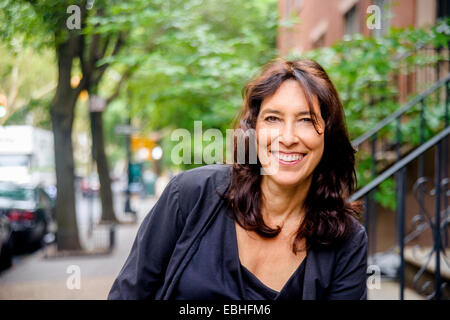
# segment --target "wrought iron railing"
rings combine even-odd
[[[443,250],[449,246],[448,227],[450,210],[448,200],[450,194],[448,186],[449,182],[448,167],[448,137],[450,133],[449,118],[449,93],[450,73],[444,78],[440,80],[385,119],[380,122],[373,128],[352,142],[355,148],[364,148],[369,149],[372,159],[371,173],[372,179],[368,184],[362,187],[350,197],[350,201],[364,199],[364,223],[369,239],[369,256],[374,257],[376,252],[376,206],[375,197],[376,189],[385,181],[395,175],[396,187],[396,241],[400,259],[398,274],[400,285],[400,299],[404,299],[405,283],[405,257],[404,252],[405,246],[427,229],[432,231],[433,239],[433,246],[426,255],[425,261],[414,277],[413,285],[418,292],[427,295],[428,298],[439,299],[443,298],[443,282],[441,278],[441,259],[450,269],[450,259]],[[418,204],[419,212],[414,216],[412,223],[417,227],[405,236],[406,184],[406,168],[413,160],[418,160],[418,178],[413,187],[413,192]],[[379,134],[393,127],[395,131],[395,160],[377,169],[377,150],[378,140],[384,138]],[[426,140],[426,133],[431,134],[426,129],[426,116],[427,108],[426,99],[431,96],[436,97],[434,108],[442,106],[442,120],[432,138]],[[419,136],[418,146],[403,137],[402,132],[403,119],[411,122],[414,118],[411,111],[419,106],[418,114]],[[435,147],[435,166],[434,179],[426,178],[425,173],[425,152]],[[431,293],[429,280],[423,286],[419,286],[419,279],[429,266],[434,254],[434,288]],[[434,219],[429,213],[425,203],[425,198],[428,194],[435,197]],[[429,191],[425,188],[434,181],[434,185]],[[363,145],[367,142],[370,146]]]

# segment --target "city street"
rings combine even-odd
[[[118,225],[116,231],[115,248],[111,254],[101,255],[45,258],[45,248],[28,255],[16,256],[12,267],[0,273],[0,299],[106,299],[108,293],[113,282],[129,253],[139,225],[143,218],[150,210],[156,201],[154,197],[143,199],[135,196],[132,201],[132,206],[137,212],[138,222],[134,224],[130,223]],[[97,196],[91,204],[88,198],[83,198],[80,193],[77,197],[78,221],[82,243],[85,247],[95,245],[99,240],[94,236],[89,240],[88,233],[88,223],[92,212],[94,222],[99,218],[100,206]],[[123,212],[125,197],[116,193],[115,200],[116,215],[120,221],[130,220]],[[77,272],[80,276],[79,289],[73,279]],[[94,208],[90,213],[89,208]]]

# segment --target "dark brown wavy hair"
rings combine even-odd
[[[342,104],[335,88],[324,69],[315,61],[306,59],[294,60],[275,59],[263,67],[261,73],[243,88],[243,106],[235,122],[235,129],[240,129],[244,133],[250,129],[255,129],[257,119],[262,101],[273,94],[285,80],[293,79],[299,83],[305,93],[313,121],[314,117],[312,106],[313,99],[316,98],[319,104],[322,117],[325,122],[324,151],[321,159],[313,173],[312,182],[304,204],[306,214],[297,232],[293,245],[294,253],[314,247],[329,247],[337,244],[350,234],[353,223],[351,217],[359,215],[360,207],[359,203],[348,203],[347,198],[356,188],[355,151],[350,142],[346,128]],[[232,208],[234,218],[242,228],[256,232],[263,237],[271,238],[277,236],[281,230],[279,225],[275,230],[265,224],[261,211],[262,203],[260,163],[252,164],[248,161],[238,163],[234,152],[230,186],[224,197]],[[255,140],[245,135],[245,151],[247,160],[250,148],[255,148]],[[304,248],[298,248],[301,239],[306,239]],[[235,150],[237,150],[237,136],[233,141]]]

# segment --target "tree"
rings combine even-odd
[[[96,1],[90,10],[91,1],[81,1],[79,7],[68,1],[46,0],[13,1],[6,0],[0,4],[0,35],[9,42],[20,36],[29,46],[53,48],[57,60],[58,80],[54,96],[50,103],[50,113],[55,142],[55,158],[58,194],[56,205],[58,228],[58,249],[76,249],[80,247],[75,213],[73,148],[71,136],[75,107],[80,94],[84,89],[93,97],[109,92],[112,96],[104,99],[109,102],[120,94],[120,85],[117,92],[109,83],[103,81],[106,70],[113,65],[116,72],[122,74],[127,91],[131,92],[132,111],[141,118],[148,117],[151,121],[140,121],[143,127],[159,129],[171,126],[192,127],[192,120],[202,120],[208,126],[226,129],[240,102],[239,94],[242,86],[259,66],[274,57],[277,12],[275,0],[252,1],[242,2],[234,0],[200,2],[193,0],[157,0],[150,2],[143,0],[125,1]],[[109,186],[109,175],[104,146],[102,112],[93,112],[90,117],[93,140],[93,155],[96,160],[102,186]],[[110,189],[106,189],[106,195],[101,192],[103,212],[114,213],[107,207],[111,204]],[[76,85],[70,83],[74,74],[80,75],[82,80]],[[130,68],[135,71],[126,76]]]
[[[57,183],[56,218],[58,225],[57,243],[59,249],[71,249],[75,250],[80,248],[76,215],[75,200],[73,147],[71,137],[75,106],[79,95],[83,90],[94,90],[98,85],[105,71],[111,65],[107,62],[99,64],[100,60],[117,54],[124,42],[124,36],[123,32],[116,30],[107,34],[96,33],[94,29],[95,21],[91,24],[89,17],[102,16],[105,12],[104,8],[112,8],[116,2],[96,1],[95,8],[89,9],[87,1],[82,1],[80,6],[75,6],[68,1],[43,0],[39,1],[21,1],[17,2],[8,0],[3,5],[2,12],[4,20],[1,29],[2,38],[9,40],[21,36],[33,46],[47,46],[53,48],[57,60],[58,80],[54,96],[50,103],[50,111],[52,127],[54,136],[56,176]],[[82,74],[81,80],[74,88],[71,83],[73,73],[77,70]],[[67,12],[71,13],[70,17]]]
[[[99,96],[94,97],[103,105],[102,110],[94,111],[90,110],[90,120],[92,140],[92,154],[96,164],[100,183],[100,196],[102,207],[102,213],[101,220],[104,222],[118,222],[114,212],[113,200],[113,196],[111,188],[111,180],[108,159],[105,150],[105,142],[103,124],[103,114],[108,106],[119,94],[122,85],[128,77],[131,69],[130,69],[124,73],[121,78],[114,93],[106,99],[104,99]],[[92,104],[92,99],[89,103]],[[94,89],[90,91],[93,93]]]

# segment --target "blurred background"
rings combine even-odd
[[[360,219],[369,236],[369,260],[368,277],[369,299],[448,299],[450,295],[449,202],[449,77],[450,3],[444,0],[150,0],[108,1],[4,0],[0,2],[0,299],[105,299],[129,252],[139,226],[172,176],[177,172],[212,162],[202,157],[203,151],[211,142],[194,133],[194,121],[201,121],[201,130],[218,129],[225,137],[242,103],[241,90],[263,64],[274,58],[313,58],[323,66],[336,86],[343,103],[350,137],[357,152],[358,191],[350,199],[363,201],[364,209]],[[179,127],[192,134],[186,144],[193,147],[190,164],[174,164],[172,152],[179,141],[170,138]]]

